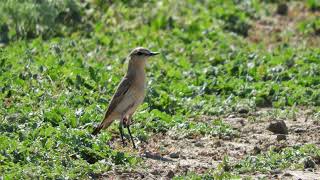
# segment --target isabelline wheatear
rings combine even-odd
[[[128,69],[126,74],[120,83],[109,105],[103,120],[100,125],[95,128],[92,134],[95,135],[99,133],[101,129],[109,127],[114,120],[118,119],[120,120],[119,129],[123,145],[125,144],[123,136],[123,126],[127,128],[134,148],[136,148],[135,144],[130,131],[131,118],[134,113],[139,105],[143,102],[145,95],[146,84],[146,80],[145,67],[147,59],[152,56],[159,54],[158,52],[153,52],[147,49],[142,47],[135,48],[129,55],[127,60],[129,60]]]

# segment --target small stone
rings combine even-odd
[[[201,142],[196,142],[194,145],[197,147],[204,147],[204,144]]]
[[[242,119],[238,121],[242,126],[245,126],[245,123],[243,119]]]
[[[316,165],[316,164],[312,159],[311,157],[306,157],[308,158],[305,158],[303,162],[305,170],[306,169],[310,168],[314,169]]]
[[[279,121],[271,122],[267,128],[267,130],[268,130],[276,134],[288,134],[288,129],[284,121],[282,120]]]
[[[145,175],[144,174],[140,174],[140,178],[143,179],[144,179]]]
[[[242,114],[246,114],[249,113],[249,109],[245,107],[241,107],[238,109],[238,113]]]
[[[256,145],[253,149],[253,154],[256,155],[261,153],[261,149],[257,146]]]
[[[281,4],[278,4],[277,9],[277,14],[282,15],[287,15],[288,13],[288,8],[287,4],[283,3],[279,3]]]
[[[287,172],[282,175],[284,176],[294,176],[290,173]]]
[[[179,158],[180,154],[179,152],[174,152],[170,154],[169,157],[172,158]]]
[[[273,175],[277,174],[281,174],[283,172],[279,169],[274,169],[276,170],[272,170],[271,173]]]
[[[293,131],[296,133],[301,133],[306,132],[306,130],[302,128],[297,128]]]
[[[195,139],[190,141],[192,142],[190,143],[195,143],[199,142]]]
[[[284,134],[278,134],[276,138],[278,140],[276,141],[286,140],[286,135]]]
[[[168,170],[170,171],[168,172],[167,177],[171,179],[172,178],[173,178],[175,174],[174,173],[172,170]]]
[[[215,142],[214,145],[216,147],[221,147],[222,146],[222,142],[219,140]]]
[[[224,136],[220,139],[227,140],[231,140],[232,139],[231,136],[230,136],[226,135],[228,136]]]
[[[277,174],[276,174],[272,176],[274,180],[275,179],[279,179],[279,175]]]
[[[231,114],[227,117],[230,118],[234,118],[237,117],[233,114]]]
[[[166,147],[170,146],[170,144],[168,143],[164,143],[163,146]]]

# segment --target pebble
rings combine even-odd
[[[194,145],[197,147],[204,147],[204,144],[201,142],[196,142]]]
[[[170,154],[169,157],[172,158],[179,158],[180,154],[179,152],[174,152]]]
[[[297,128],[293,131],[296,133],[301,133],[306,132],[306,130],[302,128]]]
[[[282,120],[279,121],[271,122],[267,128],[267,130],[268,130],[276,134],[288,134],[288,129],[284,121]]]
[[[284,134],[278,134],[276,138],[278,140],[276,141],[286,140],[286,135]]]
[[[173,178],[175,174],[174,173],[172,170],[169,170],[168,174],[167,172],[167,177],[171,179],[172,178]]]
[[[305,158],[303,162],[304,166],[305,169],[312,168],[312,169],[315,168],[316,164],[312,159],[311,157],[306,157],[308,158]]]
[[[238,113],[242,114],[246,114],[249,113],[249,109],[244,107],[240,107],[238,110]]]

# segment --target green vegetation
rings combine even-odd
[[[255,20],[266,14],[265,3],[259,0],[241,1],[204,1],[200,4],[197,0],[183,1],[107,1],[102,0],[78,2],[71,0],[65,1],[5,0],[0,5],[0,43],[4,44],[0,51],[0,172],[4,179],[19,178],[34,178],[44,175],[48,178],[67,179],[97,177],[107,171],[113,166],[133,167],[141,163],[141,159],[134,154],[111,148],[107,144],[117,127],[116,123],[107,131],[96,137],[89,135],[95,124],[100,122],[114,90],[123,74],[126,54],[135,46],[144,46],[161,52],[160,56],[151,60],[148,69],[149,89],[144,103],[134,117],[133,134],[143,142],[156,133],[165,133],[171,129],[180,129],[188,134],[196,134],[216,136],[238,136],[237,132],[221,119],[208,122],[193,122],[188,119],[204,115],[223,115],[236,111],[239,106],[246,106],[252,111],[261,107],[312,106],[319,112],[320,100],[320,47],[282,43],[271,51],[267,50],[268,44],[253,43],[248,40],[249,32]],[[253,158],[249,157],[233,167],[233,172],[268,171],[276,167],[285,168],[302,157],[310,156],[311,151],[319,154],[319,150],[316,146],[291,148],[279,153],[271,151]],[[300,32],[315,36],[319,30],[319,19],[312,20],[295,25]],[[315,12],[319,9],[318,1],[308,1],[307,6]],[[258,164],[254,168],[252,164],[253,159]],[[277,159],[285,159],[278,163]]]
[[[320,156],[320,149],[314,145],[309,145],[298,147],[294,147],[286,148],[279,150],[275,149],[271,149],[266,153],[255,156],[249,156],[239,162],[235,164],[230,164],[227,158],[218,166],[217,170],[200,176],[196,174],[191,173],[185,176],[175,178],[177,179],[231,179],[240,179],[240,176],[235,174],[243,174],[249,172],[268,172],[278,170],[282,170],[287,168],[292,169],[302,169],[306,165],[305,160],[309,159],[311,156],[319,158]],[[232,170],[232,173],[229,171]]]
[[[304,164],[302,160],[309,156],[316,157],[320,157],[320,149],[314,145],[306,145],[298,147],[293,147],[281,149],[273,148],[264,154],[256,155],[258,156],[249,156],[235,165],[235,169],[241,173],[258,171],[259,172],[268,172],[272,170],[290,168],[303,168]]]

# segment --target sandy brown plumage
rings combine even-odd
[[[146,60],[151,56],[158,54],[147,49],[139,47],[133,50],[128,57],[129,59],[128,70],[126,74],[118,86],[117,90],[113,96],[103,119],[99,126],[97,126],[91,134],[96,135],[102,130],[110,126],[115,119],[120,119],[120,124],[119,128],[122,140],[124,144],[122,126],[125,125],[128,129],[128,131],[134,147],[135,147],[134,141],[133,141],[129,127],[131,123],[131,118],[133,114],[137,108],[143,101],[145,94],[145,68]]]
[[[123,99],[125,97],[125,93],[128,92],[129,89],[132,81],[130,76],[126,75],[122,80],[119,85],[113,97],[112,98],[108,108],[106,112],[103,120],[100,125],[96,127],[92,134],[95,135],[99,133],[101,129],[109,127],[113,121],[113,120],[111,117],[112,113],[117,106]]]

